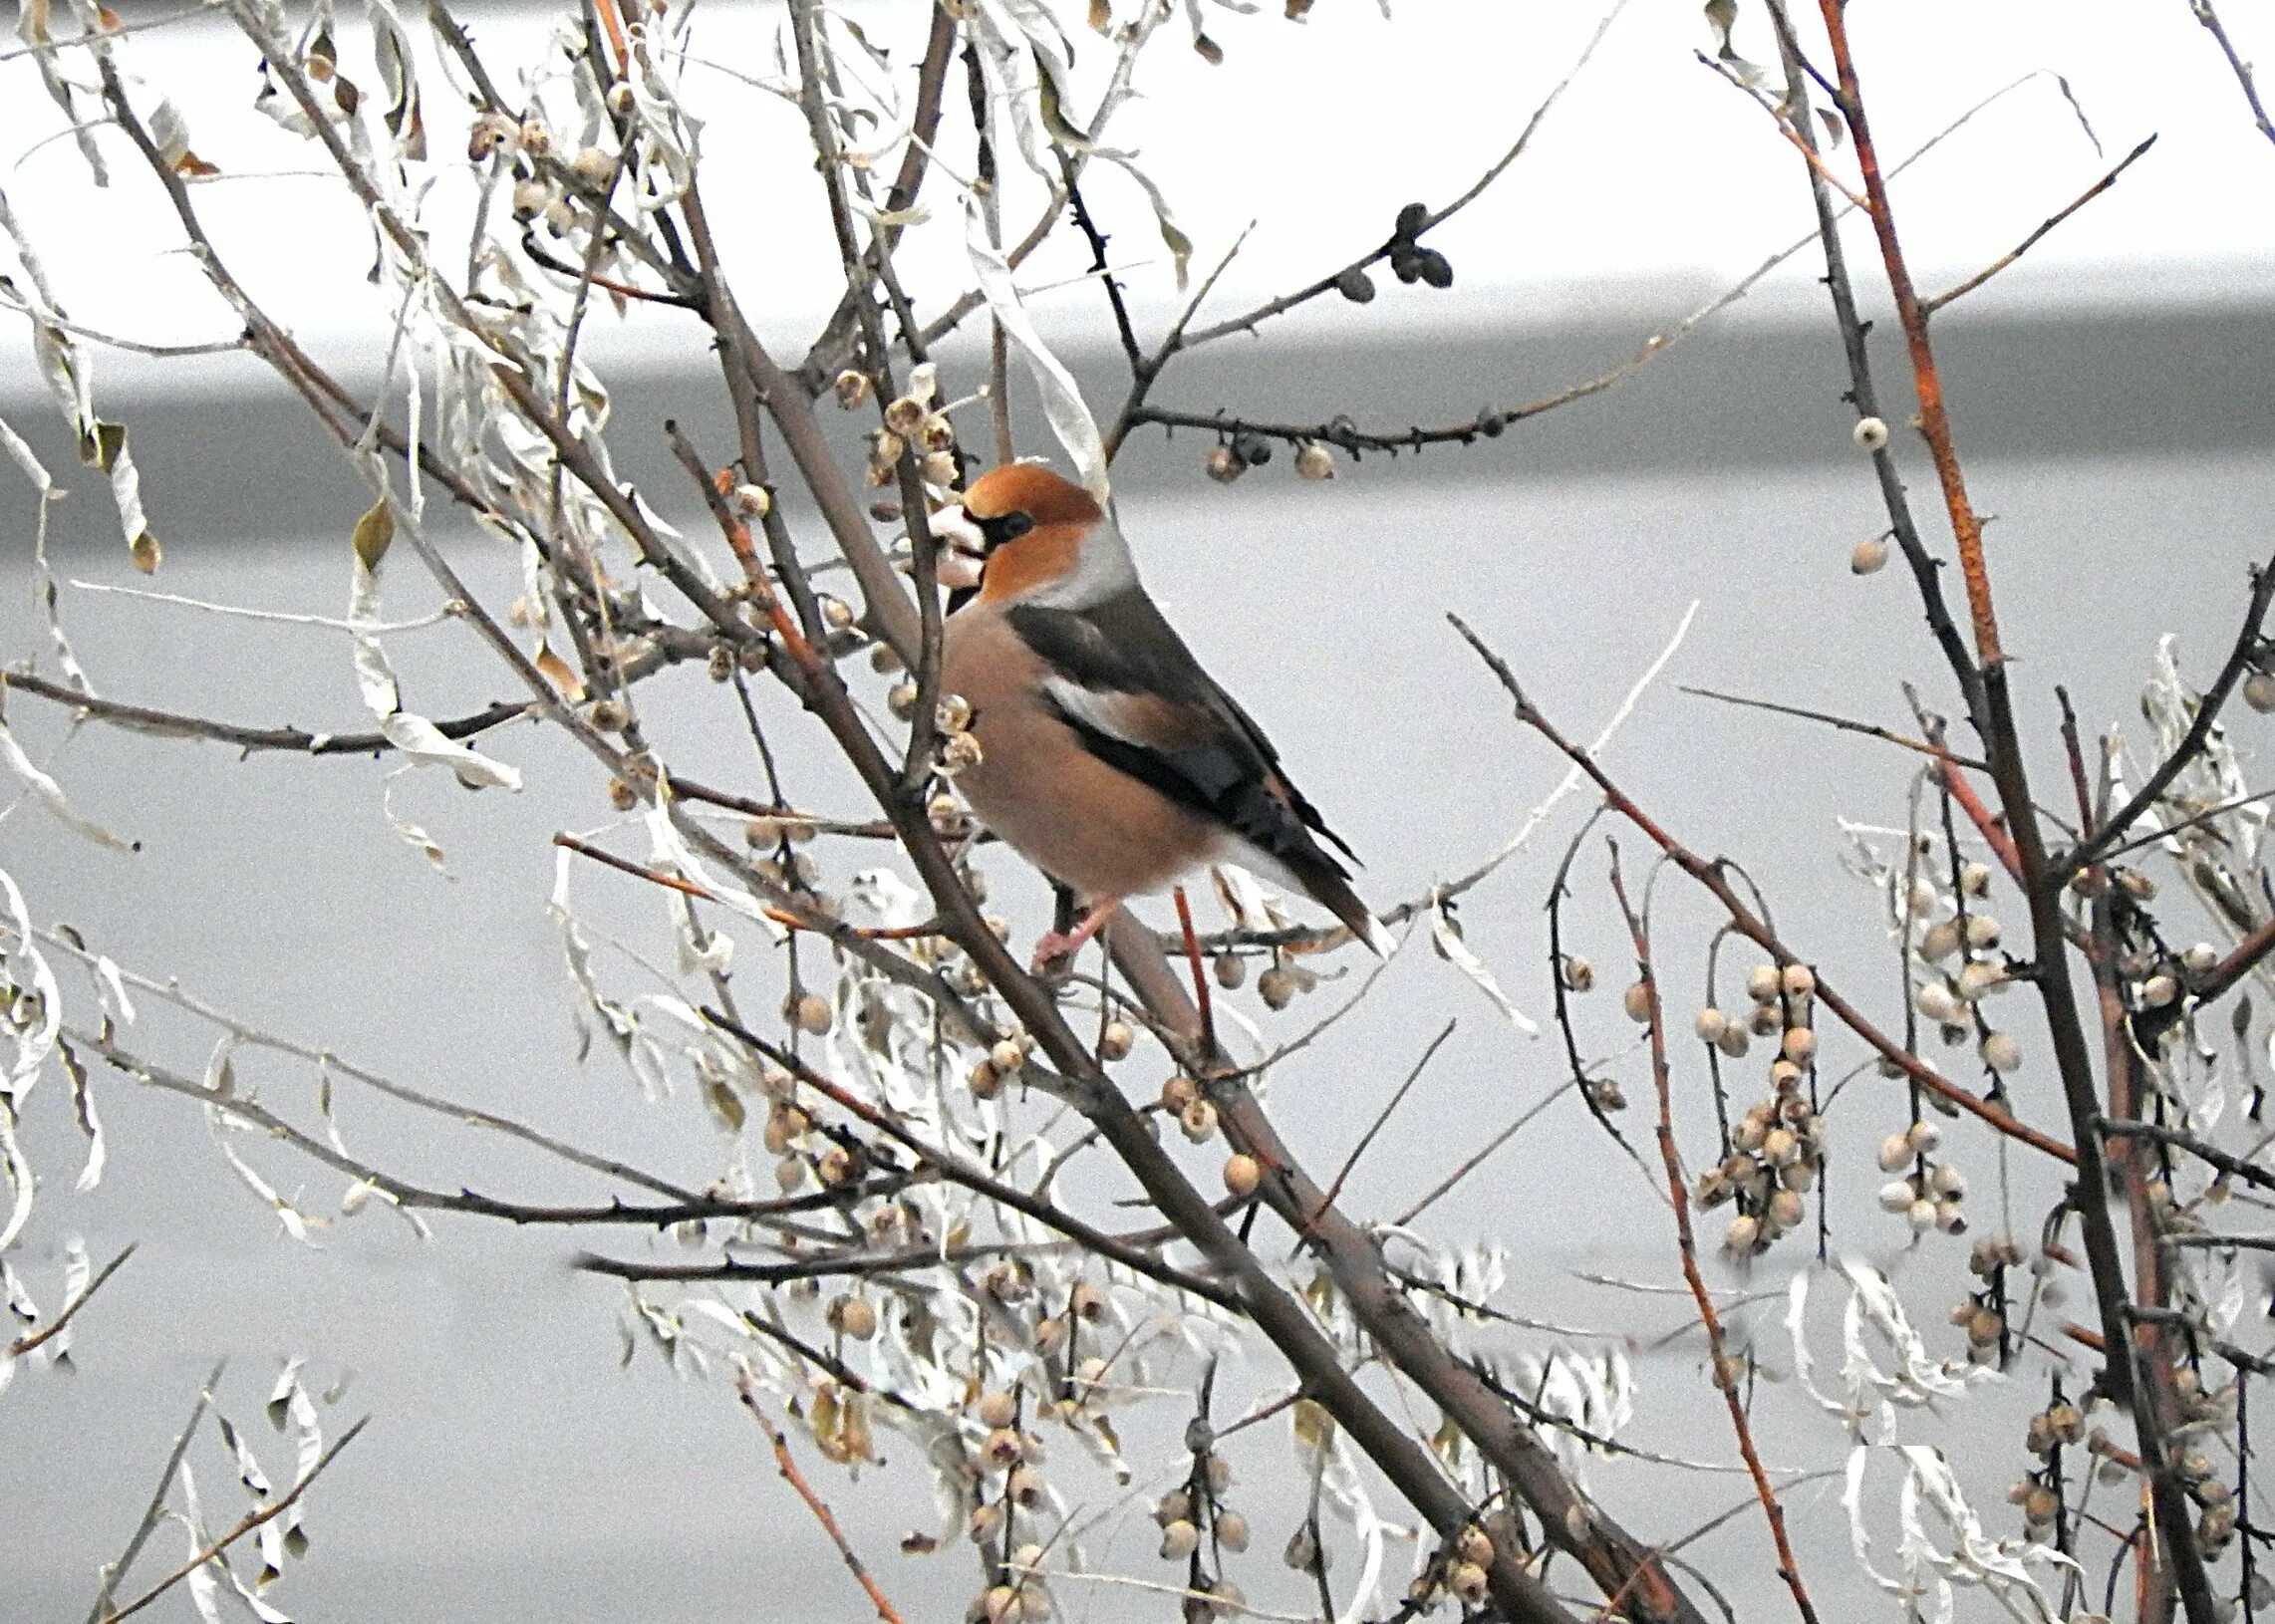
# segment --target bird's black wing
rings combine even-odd
[[[1251,717],[1212,679],[1142,590],[1133,589],[1081,610],[1019,604],[1006,613],[1012,628],[1055,673],[1044,695],[1093,755],[1177,801],[1227,825],[1242,838],[1299,873],[1319,868],[1341,878],[1348,873],[1315,842],[1314,833],[1353,855],[1286,779],[1271,742]]]

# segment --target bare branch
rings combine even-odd
[[[1738,1446],[1752,1478],[1778,1553],[1780,1569],[1804,1624],[1817,1624],[1817,1613],[1807,1590],[1786,1529],[1783,1507],[1758,1452],[1741,1393],[1742,1369],[1726,1351],[1723,1327],[1700,1269],[1690,1216],[1690,1198],[1673,1131],[1671,1073],[1666,1046],[1664,1010],[1652,961],[1647,920],[1629,902],[1613,847],[1609,881],[1628,929],[1645,997],[1653,1079],[1658,1108],[1656,1134],[1676,1223],[1681,1265],[1708,1340],[1711,1379],[1723,1396]]]
[[[371,1418],[366,1417],[353,1424],[325,1451],[283,1495],[246,1513],[231,1528],[197,1552],[172,1573],[125,1607],[101,1613],[100,1624],[114,1624],[143,1610],[171,1588],[220,1555],[233,1544],[293,1506],[339,1455],[362,1433]]]
[[[48,1325],[19,1337],[10,1343],[5,1351],[5,1357],[19,1357],[32,1351],[64,1331],[87,1302],[96,1294],[136,1251],[138,1243],[130,1243],[109,1260],[90,1280],[86,1287],[68,1302]]]
[[[785,1433],[764,1412],[761,1395],[746,1367],[737,1374],[737,1394],[770,1441],[780,1476],[791,1485],[834,1543],[842,1559],[869,1598],[883,1624],[903,1624],[902,1617],[852,1547],[830,1507],[818,1496],[794,1462]]]
[[[2275,124],[2259,97],[2251,66],[2243,61],[2229,37],[2210,0],[2189,0],[2192,11],[2201,25],[2211,33],[2235,77],[2249,107],[2256,127],[2271,142],[2275,142]]]
[[[1944,292],[1921,301],[1921,314],[1929,316],[1978,288],[2017,261],[2043,238],[2081,208],[2113,186],[2121,175],[2155,143],[2157,135],[2152,134],[2141,141],[2124,158],[2069,204],[2042,222],[2014,248],[1984,268]]]

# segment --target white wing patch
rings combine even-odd
[[[1147,735],[1137,723],[1128,695],[1091,688],[1067,677],[1047,677],[1042,685],[1045,695],[1060,711],[1084,725],[1136,747],[1159,750],[1161,742]]]

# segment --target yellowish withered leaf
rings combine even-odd
[[[127,442],[128,430],[126,424],[99,420],[95,420],[85,428],[82,446],[83,460],[108,472],[114,465]]]
[[[1466,1442],[1465,1435],[1449,1416],[1443,1420],[1430,1441],[1433,1448],[1450,1466],[1459,1465]]]
[[[1171,251],[1177,285],[1182,290],[1186,285],[1190,261],[1193,253],[1193,245],[1189,237],[1173,220],[1164,215],[1159,220],[1160,233],[1165,244]]]
[[[1101,34],[1107,33],[1111,25],[1111,7],[1110,0],[1090,0],[1088,8],[1088,27]]]
[[[729,1132],[740,1133],[746,1120],[745,1106],[736,1092],[722,1077],[711,1076],[706,1078],[706,1093],[709,1104]]]
[[[395,520],[384,497],[361,516],[353,528],[352,541],[357,558],[366,571],[376,571],[392,543],[395,531]]]
[[[581,702],[586,694],[586,687],[575,670],[547,645],[541,645],[534,659],[534,664],[563,699],[571,703]]]

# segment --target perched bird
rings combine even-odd
[[[1037,463],[998,466],[970,485],[962,505],[934,517],[933,530],[981,561],[978,583],[953,604],[944,629],[943,688],[968,700],[981,759],[957,780],[981,822],[1087,905],[1078,926],[1037,946],[1037,963],[1068,954],[1098,931],[1125,897],[1162,891],[1204,865],[1234,862],[1321,904],[1376,953],[1388,952],[1390,938],[1350,886],[1347,870],[1319,841],[1356,858],[1284,776],[1271,742],[1243,709],[1208,676],[1144,590],[1116,524],[1087,491]]]

